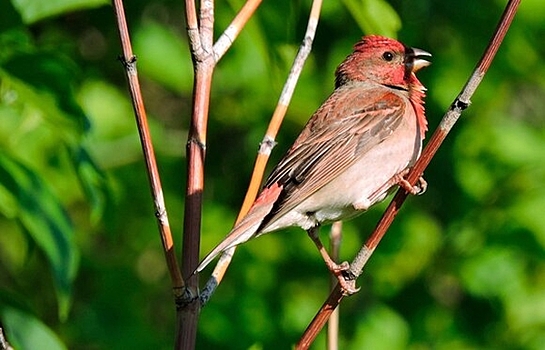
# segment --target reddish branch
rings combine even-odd
[[[194,349],[195,345],[198,318],[201,305],[198,297],[198,275],[193,273],[198,264],[199,256],[202,210],[202,197],[204,186],[204,167],[209,106],[212,77],[216,63],[230,46],[259,5],[260,0],[249,0],[218,41],[215,46],[213,40],[214,18],[214,2],[210,0],[201,0],[199,8],[200,10],[198,18],[194,1],[186,0],[186,18],[189,41],[194,67],[193,106],[187,145],[187,180],[185,202],[182,256],[182,272],[186,280],[186,291],[183,295],[187,297],[179,306],[177,316],[178,322],[176,344],[176,349]]]
[[[481,59],[470,78],[443,118],[438,128],[431,137],[422,154],[407,176],[407,181],[413,185],[417,183],[419,178],[460,116],[463,110],[469,106],[471,98],[486,73],[502,42],[520,4],[520,0],[510,0],[497,27],[493,37]],[[350,273],[356,278],[362,274],[365,265],[396,216],[408,195],[404,189],[398,191],[371,235],[354,260],[351,265]],[[337,285],[305,331],[296,347],[298,349],[308,349],[325,323],[344,297],[341,288]]]
[[[133,54],[124,11],[122,0],[114,0],[114,8],[122,45],[123,54],[120,58],[125,68],[129,86],[130,93],[143,152],[155,209],[155,215],[157,219],[160,234],[167,265],[171,280],[175,297],[180,299],[184,286],[184,282],[180,273],[175,252],[162,189],[160,178],[155,157],[145,109],[137,74],[136,63],[136,58]]]

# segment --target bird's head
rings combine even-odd
[[[352,81],[370,81],[398,89],[409,90],[412,84],[417,87],[423,87],[416,77],[414,73],[420,69],[431,64],[425,58],[432,56],[427,52],[419,49],[408,47],[396,40],[376,35],[364,36],[354,47],[354,50],[339,66],[336,71],[336,87],[338,87]]]

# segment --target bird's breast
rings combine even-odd
[[[383,200],[395,184],[387,186],[392,177],[412,165],[420,153],[422,145],[421,138],[418,132],[416,118],[403,118],[402,124],[394,131],[392,135],[357,158],[357,161],[331,181],[298,205],[294,211],[302,215],[307,215],[310,222],[321,223],[349,219],[368,209],[372,205]]]

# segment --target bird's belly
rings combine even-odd
[[[309,221],[314,220],[316,224],[321,223],[349,219],[361,213],[377,202],[384,200],[393,186],[388,184],[392,177],[411,165],[419,154],[421,147],[420,139],[415,142],[414,133],[407,133],[413,137],[403,137],[403,135],[393,135],[375,147],[370,150],[355,163],[335,179],[323,187],[300,204],[294,210],[300,214],[309,216]]]

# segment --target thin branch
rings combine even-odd
[[[248,21],[252,16],[262,1],[260,0],[248,0],[241,9],[231,23],[225,30],[216,42],[213,49],[214,55],[214,59],[217,63],[232,44],[242,29]]]
[[[520,0],[510,0],[495,31],[494,35],[481,59],[470,78],[443,118],[438,128],[434,133],[425,148],[421,156],[417,161],[407,176],[407,181],[414,185],[417,181],[460,116],[463,110],[469,106],[471,98],[487,71],[496,53],[508,30],[520,4]],[[399,189],[377,225],[374,231],[351,264],[350,272],[356,279],[363,272],[363,268],[398,213],[408,194],[404,190]],[[296,349],[308,349],[334,309],[338,306],[344,296],[338,284],[305,331],[297,345]]]
[[[338,350],[339,330],[339,310],[337,307],[333,312],[329,318],[328,322],[327,335],[327,350]],[[337,221],[332,224],[330,232],[330,255],[333,260],[337,262],[339,261],[341,241],[342,237],[342,221]],[[338,282],[337,278],[335,276],[331,275],[330,281],[331,285],[332,292],[336,286]]]
[[[137,74],[136,63],[136,58],[133,54],[124,11],[122,0],[114,0],[114,8],[121,40],[123,52],[121,59],[126,71],[137,126],[143,151],[149,181],[155,209],[155,215],[157,219],[160,234],[168,269],[173,287],[174,294],[176,299],[180,298],[183,291],[184,283],[179,269],[175,252],[160,179],[147,120],[144,104]]]
[[[4,328],[0,327],[0,350],[13,350],[13,349],[6,339],[4,335],[3,329]]]
[[[196,9],[194,0],[185,0],[185,14],[186,18],[187,30],[189,40],[189,44],[192,56],[193,57],[199,57],[203,55],[203,51],[201,41],[199,34],[198,23]]]
[[[305,36],[293,64],[272,117],[265,135],[260,145],[249,187],[247,192],[236,222],[242,219],[248,211],[255,199],[260,188],[267,161],[276,143],[275,138],[285,115],[296,85],[306,60],[311,51],[312,45],[317,27],[321,10],[322,0],[313,0],[306,31]],[[222,254],[213,272],[211,277],[207,282],[200,294],[201,302],[204,305],[209,299],[221,281],[230,263],[236,248],[231,248]]]

